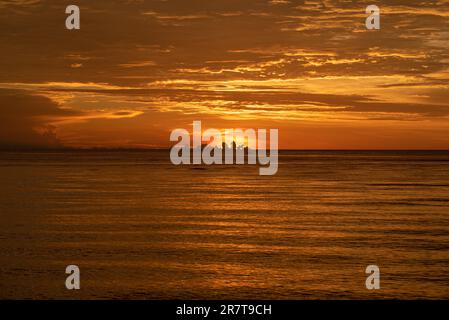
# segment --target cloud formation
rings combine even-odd
[[[2,109],[2,115],[0,118],[0,148],[6,149],[27,148],[56,148],[61,146],[61,142],[57,137],[55,131],[55,127],[52,123],[61,119],[78,115],[79,113],[71,110],[67,110],[62,108],[50,99],[45,97],[36,95],[26,91],[14,90],[0,89],[0,105]]]
[[[77,3],[81,10],[81,30],[70,32],[64,28],[66,4],[55,0],[1,1],[0,10],[0,87],[46,97],[60,107],[79,111],[84,114],[54,123],[65,144],[90,144],[97,140],[99,145],[108,144],[108,138],[97,139],[109,124],[110,144],[145,145],[136,133],[126,139],[126,130],[119,129],[125,123],[151,128],[153,134],[142,133],[151,145],[167,145],[164,134],[189,118],[208,119],[222,123],[244,121],[241,126],[256,127],[271,120],[273,125],[284,126],[291,134],[300,125],[313,133],[316,141],[330,135],[317,129],[323,124],[342,127],[349,132],[362,126],[380,127],[394,139],[397,149],[405,144],[410,132],[415,132],[418,149],[428,145],[449,148],[449,139],[438,133],[447,130],[449,119],[449,1],[391,1],[381,4],[381,31],[365,30],[365,8],[371,1],[319,0],[284,1],[279,0],[149,1],[129,0],[98,2],[81,0]],[[380,146],[374,132],[365,138],[366,147]],[[283,140],[280,146],[300,148],[307,143]],[[15,112],[12,105],[1,110],[2,114]],[[346,148],[344,141],[336,143],[335,148]],[[423,132],[426,127],[435,129]],[[407,127],[407,132],[397,129]]]

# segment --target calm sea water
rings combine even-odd
[[[274,176],[258,176],[258,166],[177,167],[170,164],[168,151],[139,152],[0,153],[0,298],[121,298],[146,299],[169,298],[246,299],[250,298],[291,299],[449,298],[449,152],[285,152],[281,155],[278,174]],[[65,267],[71,263],[81,268],[81,291],[65,290]],[[371,264],[379,265],[381,272],[381,290],[369,291],[365,288],[365,267]]]

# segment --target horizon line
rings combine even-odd
[[[56,152],[83,151],[87,152],[92,151],[141,151],[139,152],[148,151],[170,151],[173,147],[48,147],[44,148],[28,147],[8,147],[6,148],[0,148],[0,152]],[[416,149],[399,149],[395,148],[383,149],[372,149],[342,148],[338,149],[314,148],[279,148],[278,151],[444,151],[449,152],[449,148],[447,149],[424,149],[420,148]],[[265,149],[257,149],[255,150],[269,150],[269,148]],[[189,148],[192,150],[194,148]]]

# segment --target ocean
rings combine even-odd
[[[147,151],[0,152],[0,299],[348,299],[380,299],[449,298],[449,152],[401,151],[280,151],[278,174],[271,176],[259,176],[258,165],[173,166],[170,161],[168,150]],[[70,291],[65,288],[65,267],[76,264],[81,270],[81,290]],[[380,270],[380,290],[367,290],[365,269],[368,265],[377,265]]]

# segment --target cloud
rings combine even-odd
[[[79,113],[71,110],[64,109],[51,100],[45,97],[33,94],[27,91],[19,90],[0,89],[0,104],[2,112],[0,119],[0,149],[35,148],[55,148],[63,146],[55,133],[55,128],[52,124],[56,120],[79,115]]]
[[[26,7],[30,7],[38,5],[41,1],[42,0],[3,0],[1,1],[0,2],[0,9],[9,8]]]
[[[257,119],[267,118],[290,119],[319,118],[323,120],[340,118],[345,119],[372,120],[393,119],[403,121],[429,120],[449,116],[449,105],[446,103],[449,91],[445,86],[434,87],[435,83],[429,86],[419,86],[408,78],[399,79],[394,77],[380,78],[355,77],[354,79],[324,78],[319,81],[315,79],[291,79],[287,81],[279,81],[215,82],[211,81],[178,83],[171,85],[155,84],[151,87],[141,88],[118,87],[96,84],[75,84],[68,83],[66,87],[63,83],[42,85],[41,90],[58,102],[58,95],[76,96],[78,104],[92,105],[91,101],[104,103],[116,107],[98,112],[94,109],[84,116],[75,118],[81,120],[97,118],[106,118],[133,117],[141,115],[145,110],[174,111],[178,110],[185,113],[212,114],[218,117],[227,117],[231,114],[237,114],[241,117]],[[363,82],[371,82],[370,90],[358,93],[345,91],[345,87],[351,87]],[[403,86],[383,85],[387,81],[402,81]],[[415,87],[414,95],[408,96],[407,87]],[[396,100],[390,99],[387,90],[395,92]],[[405,94],[399,95],[400,90],[405,90]],[[322,88],[329,88],[327,94]],[[29,88],[37,86],[30,83]],[[129,109],[122,109],[125,105]]]
[[[55,134],[80,144],[93,141],[96,135],[104,132],[102,142],[107,143],[117,129],[120,133],[114,139],[126,134],[125,124],[131,126],[142,123],[133,140],[143,144],[156,132],[149,129],[144,141],[138,137],[158,117],[163,120],[157,132],[164,132],[183,116],[212,117],[218,122],[228,119],[250,119],[261,123],[268,120],[297,121],[289,124],[295,129],[300,121],[327,123],[341,120],[345,125],[349,119],[352,126],[365,125],[371,120],[380,126],[382,132],[393,132],[399,123],[419,129],[426,123],[437,126],[439,122],[448,122],[449,109],[448,32],[449,1],[390,1],[381,5],[381,30],[372,32],[365,29],[366,7],[370,1],[326,0],[225,0],[207,1],[197,0],[145,1],[141,0],[103,1],[77,0],[82,12],[82,26],[80,31],[69,32],[64,28],[65,3],[57,0],[0,1],[0,70],[0,88],[20,90],[6,100],[13,105],[27,103],[40,105],[42,114],[36,115],[28,108],[22,124],[13,106],[0,110],[2,118],[12,117],[18,131],[14,140],[31,141],[35,144],[58,144]],[[68,107],[83,111],[82,115],[67,115]],[[47,112],[43,105],[52,106]]]
[[[139,62],[133,62],[121,64],[118,66],[125,68],[136,68],[143,67],[154,66],[157,64],[153,61],[143,61]]]

